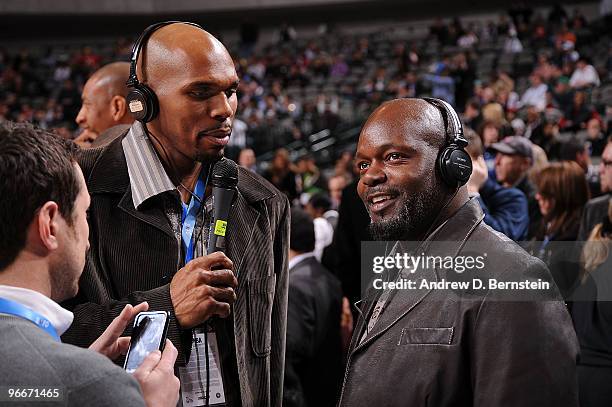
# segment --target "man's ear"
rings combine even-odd
[[[58,204],[52,201],[48,201],[41,207],[36,216],[32,226],[37,226],[37,235],[41,249],[45,248],[49,251],[56,250],[59,246],[58,237],[58,233],[61,221],[64,221],[59,210]]]
[[[111,100],[110,104],[111,108],[111,115],[114,121],[118,123],[124,118],[127,113],[127,107],[126,100],[123,96],[115,95]]]

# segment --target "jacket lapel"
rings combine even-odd
[[[256,223],[259,217],[259,212],[250,206],[242,194],[238,191],[234,203],[230,209],[226,243],[227,245],[227,254],[234,264],[234,273],[238,279],[242,271],[242,262],[249,246]]]
[[[383,334],[415,308],[432,290],[428,288],[419,288],[422,279],[431,282],[438,281],[438,274],[434,268],[420,268],[407,279],[416,281],[416,289],[405,289],[399,290],[388,299],[386,306],[372,330],[363,341],[359,344],[376,300],[371,304],[361,323],[356,333],[358,337],[353,339],[355,346],[351,354],[365,347]],[[423,250],[417,249],[416,254],[451,256],[456,255],[462,248],[470,235],[483,219],[484,215],[476,199],[471,199],[459,209],[425,245]]]
[[[378,320],[365,339],[354,348],[355,353],[366,346],[390,328],[408,313],[430,293],[432,289],[418,288],[422,279],[429,281],[437,281],[437,276],[434,269],[426,269],[418,269],[414,274],[407,276],[409,280],[415,281],[417,289],[402,289],[392,293],[390,298],[386,302],[385,307]],[[367,326],[367,322],[372,311],[372,307],[378,302],[374,301],[362,324],[362,332]],[[360,341],[361,337],[356,339]]]
[[[100,154],[94,165],[88,178],[88,188],[91,195],[112,193],[123,194],[118,204],[119,208],[129,215],[158,229],[174,239],[175,237],[170,224],[167,219],[161,207],[154,205],[150,205],[142,204],[140,210],[136,210],[133,203],[129,177],[126,160],[121,142],[124,137],[118,137],[101,150]],[[86,150],[83,154],[87,154]]]
[[[147,205],[147,201],[140,206],[140,210],[136,210],[133,203],[131,189],[129,186],[125,193],[117,206],[129,215],[158,229],[170,237],[174,239],[176,238],[169,222],[162,208],[158,205]]]

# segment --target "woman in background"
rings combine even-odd
[[[573,295],[572,317],[580,345],[580,359],[578,364],[579,396],[581,407],[600,407],[612,405],[612,341],[612,285],[612,257],[610,253],[612,246],[612,200],[607,213],[602,222],[593,229],[582,251],[582,257],[584,265],[579,286]]]
[[[574,245],[570,243],[577,239],[583,209],[589,198],[588,186],[582,168],[575,162],[565,161],[548,164],[536,173],[533,180],[537,190],[536,199],[543,217],[535,236],[535,241],[532,246],[532,253],[541,259],[547,264],[556,283],[561,293],[566,299],[577,281],[579,270],[579,255],[572,249]]]

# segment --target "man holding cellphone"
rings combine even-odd
[[[111,362],[127,351],[130,338],[120,337],[128,324],[139,313],[148,309],[148,303],[126,306],[88,350],[61,343],[59,337],[72,324],[73,314],[56,304],[76,295],[89,244],[86,213],[90,200],[82,173],[75,160],[73,147],[57,137],[29,125],[6,122],[0,125],[0,258],[0,361],[3,370],[0,376],[0,403],[17,402],[22,406],[39,401],[55,401],[67,406],[175,406],[178,399],[179,383],[172,370],[178,351],[168,340],[164,352],[152,352],[131,376]]]

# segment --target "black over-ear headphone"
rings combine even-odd
[[[472,163],[470,155],[463,149],[469,144],[463,133],[463,128],[460,120],[457,114],[450,104],[440,99],[426,97],[423,99],[437,108],[441,113],[445,128],[445,145],[438,155],[436,165],[444,182],[449,186],[454,188],[458,188],[467,183],[472,173]]]
[[[126,99],[129,110],[135,119],[143,123],[149,122],[155,118],[159,111],[159,106],[157,98],[153,90],[145,84],[139,82],[136,71],[139,53],[146,43],[149,37],[157,30],[167,25],[179,23],[191,25],[202,29],[201,26],[195,23],[179,21],[166,21],[153,24],[146,28],[135,42],[132,49],[130,67],[130,73],[126,85],[131,89],[128,94]]]

